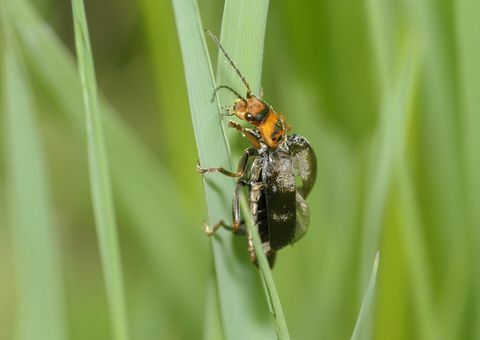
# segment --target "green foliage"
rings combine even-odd
[[[86,116],[89,169],[93,205],[97,232],[101,254],[109,306],[109,310],[112,321],[114,339],[121,340],[128,340],[128,329],[126,308],[125,303],[123,278],[118,241],[116,221],[108,162],[97,92],[97,85],[86,16],[83,0],[72,0],[73,17],[78,65],[82,88]]]
[[[5,125],[3,134],[6,138],[6,170],[7,185],[6,190],[8,206],[8,223],[15,263],[15,284],[17,288],[17,304],[15,326],[15,333],[18,339],[44,339],[61,340],[66,338],[64,294],[58,236],[58,227],[54,217],[50,193],[48,174],[45,163],[43,148],[39,135],[35,114],[35,105],[16,39],[12,34],[9,22],[4,20],[5,45],[3,52],[3,76]]]
[[[123,271],[126,314],[120,305],[109,310],[112,289],[105,289],[100,238],[97,245],[88,157],[82,87],[75,63],[73,21],[69,2],[53,0],[37,2],[1,0],[0,13],[1,78],[1,148],[5,151],[0,163],[0,339],[113,339],[109,326],[116,313],[128,315],[128,320],[116,324],[135,339],[196,339],[275,338],[275,329],[260,272],[277,290],[272,303],[281,302],[291,339],[380,339],[477,339],[480,333],[479,266],[480,233],[479,110],[479,7],[476,0],[344,1],[201,1],[198,8],[193,0],[119,2],[106,7],[104,2],[87,2],[88,24],[98,83],[98,111],[104,135],[96,146],[110,169],[113,196],[104,212],[116,219]],[[257,94],[263,86],[266,100],[286,116],[294,131],[306,137],[315,149],[319,163],[317,183],[308,200],[312,208],[311,226],[306,237],[279,253],[273,273],[259,271],[248,262],[245,239],[223,231],[210,239],[202,234],[202,218],[213,224],[220,219],[229,220],[233,181],[212,174],[203,179],[207,199],[202,194],[202,179],[195,171],[197,156],[203,166],[233,167],[246,142],[235,133],[225,135],[218,107],[232,104],[229,92],[219,92],[219,104],[209,102],[216,80],[241,92],[245,90],[214,44],[204,38],[202,26],[220,35],[221,41]],[[371,272],[377,250],[382,255],[377,271]],[[212,71],[207,49],[218,66]],[[86,89],[97,86],[91,78]],[[208,247],[213,244],[213,260]]]

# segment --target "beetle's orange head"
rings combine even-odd
[[[234,104],[232,113],[242,120],[246,121],[255,126],[259,126],[261,123],[267,116],[271,109],[268,104],[259,98],[251,94],[247,99],[240,98],[236,100]]]

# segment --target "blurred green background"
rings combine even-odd
[[[287,116],[295,131],[309,139],[316,152],[319,164],[317,184],[309,199],[313,211],[309,234],[297,244],[280,252],[274,274],[292,339],[348,339],[352,333],[377,249],[381,255],[373,310],[369,311],[373,326],[364,338],[387,339],[480,339],[480,133],[480,27],[477,20],[480,4],[475,0],[382,0],[296,1],[271,1],[268,18],[263,73],[264,98]],[[33,5],[23,0],[1,8],[2,34],[9,30],[15,39],[10,47],[0,33],[2,67],[0,189],[0,339],[44,339],[31,331],[49,324],[42,316],[57,315],[59,339],[107,339],[111,337],[105,290],[93,217],[89,186],[82,96],[77,78],[70,1],[40,0]],[[202,233],[201,223],[207,216],[201,179],[194,169],[197,160],[180,52],[171,3],[165,0],[114,1],[85,1],[99,87],[104,99],[105,127],[114,189],[132,339],[199,339],[202,334],[208,307],[206,290],[214,275],[209,239]],[[219,34],[223,1],[204,0],[199,4],[204,26]],[[237,156],[247,143],[239,138],[231,145]],[[212,60],[218,53],[209,42]],[[6,113],[27,112],[25,118]]]

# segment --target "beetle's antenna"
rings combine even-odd
[[[218,47],[223,53],[226,58],[234,69],[244,84],[247,89],[247,93],[246,95],[247,99],[250,96],[251,92],[250,86],[244,77],[234,63],[228,54],[223,47],[218,39],[212,32],[207,29],[203,29],[212,39]]]
[[[215,98],[215,96],[218,91],[218,90],[223,89],[221,88],[227,89],[233,93],[240,99],[245,102],[246,102],[246,99],[242,97],[239,93],[232,88],[226,85],[221,85],[216,88],[213,93],[212,99],[211,101],[213,102]]]

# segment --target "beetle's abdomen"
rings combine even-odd
[[[265,195],[264,189],[260,191],[259,199],[257,202],[257,211],[254,216],[254,220],[258,230],[262,243],[269,242],[268,226],[267,211]]]
[[[263,182],[265,185],[265,195],[267,210],[268,230],[271,249],[278,250],[293,242],[296,228],[296,186],[291,156],[288,151],[278,148],[271,151],[265,158],[263,165],[262,174]]]
[[[255,228],[257,228],[262,244],[263,249],[269,263],[270,267],[273,267],[277,253],[271,248],[268,224],[268,218],[265,191],[261,182],[251,184],[250,191],[250,211],[253,217]],[[251,244],[249,249],[251,258],[254,264],[258,266],[255,254],[254,253],[253,244]]]

